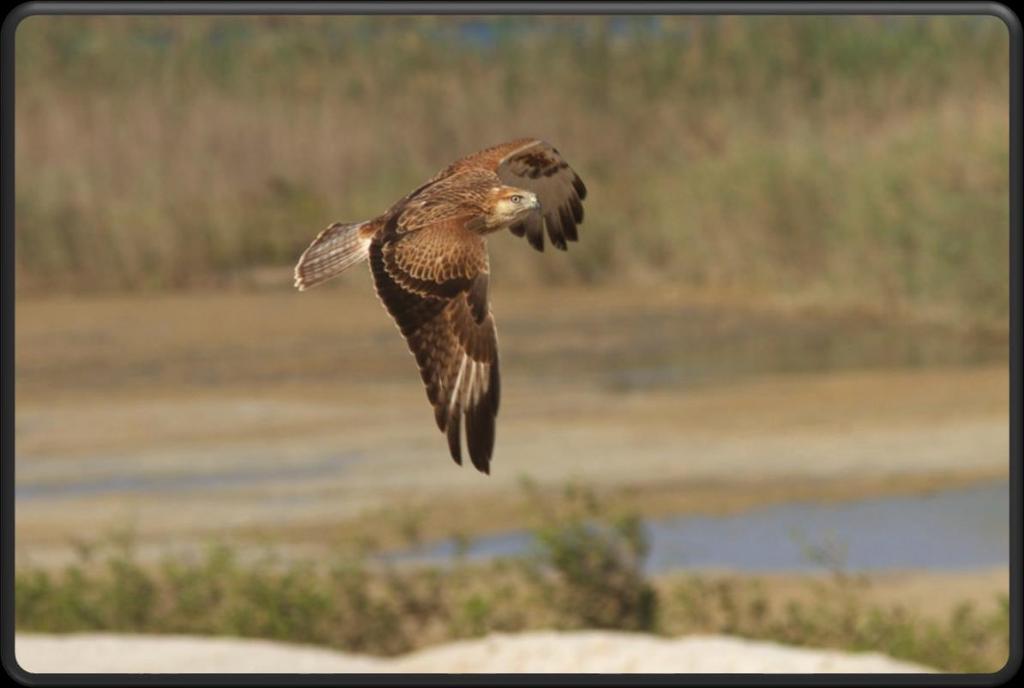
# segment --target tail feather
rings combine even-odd
[[[296,265],[294,273],[296,287],[301,291],[317,285],[338,275],[345,270],[367,258],[372,234],[370,222],[334,223],[322,231],[304,252]]]

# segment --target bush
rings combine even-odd
[[[528,488],[544,519],[535,534],[539,545],[535,558],[535,578],[545,597],[558,613],[560,626],[568,628],[598,628],[637,631],[652,631],[656,625],[657,595],[641,569],[649,547],[643,525],[638,516],[627,514],[609,522],[592,490],[571,485],[565,492],[565,502],[557,509],[542,503],[543,497],[535,488]]]
[[[869,601],[870,579],[845,572],[839,561],[813,553],[832,572],[808,585],[801,599],[775,599],[756,577],[692,574],[653,582],[643,574],[647,547],[643,526],[634,515],[609,515],[593,490],[570,485],[560,497],[528,484],[526,493],[539,514],[536,551],[529,557],[473,565],[460,558],[449,568],[395,566],[361,548],[336,552],[333,562],[323,564],[266,557],[244,566],[231,548],[214,544],[201,557],[142,564],[127,537],[79,549],[79,560],[56,573],[29,566],[15,572],[15,623],[19,631],[58,632],[103,631],[245,636],[324,645],[355,652],[388,656],[457,638],[544,628],[570,629],[593,628],[656,632],[662,634],[720,633],[805,646],[880,652],[947,671],[992,673],[1007,661],[1009,645],[1009,602],[1004,596],[995,612],[980,613],[968,603],[960,606],[945,620],[926,619],[902,607],[877,605]],[[405,526],[406,536],[415,537],[414,529]]]

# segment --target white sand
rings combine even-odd
[[[876,653],[855,653],[799,648],[721,636],[695,636],[672,639],[636,634],[590,631],[582,632],[537,632],[514,635],[496,634],[482,639],[450,643],[391,659],[354,655],[313,647],[258,640],[177,636],[142,636],[103,634],[56,635],[17,634],[15,650],[20,667],[32,673],[235,673],[362,673],[393,672],[452,673],[641,672],[664,673],[827,673],[831,672],[872,673],[929,672],[928,668],[895,660]]]

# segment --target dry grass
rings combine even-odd
[[[494,257],[495,273],[508,282],[600,281],[750,288],[884,303],[923,304],[1005,317],[1008,278],[1007,31],[996,18],[673,17],[654,24],[643,18],[479,18],[239,17],[118,18],[31,17],[17,32],[17,284],[22,291],[176,287],[227,281],[254,265],[289,265],[314,233],[329,221],[370,217],[458,154],[516,135],[535,134],[555,141],[586,179],[592,191],[582,242],[566,256],[535,256],[524,246],[506,246]]]

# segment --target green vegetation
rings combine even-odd
[[[92,17],[30,17],[17,29],[17,281],[21,292],[222,285],[253,266],[288,265],[327,222],[371,217],[455,156],[503,139],[533,134],[555,141],[592,189],[581,241],[566,255],[537,255],[508,238],[494,253],[495,273],[503,282],[610,281],[806,294],[1005,318],[1008,288],[1008,33],[993,17],[690,17],[650,18]]]
[[[994,611],[981,613],[965,603],[944,621],[928,620],[899,606],[883,606],[866,599],[869,581],[836,568],[802,599],[782,599],[770,594],[754,579],[717,579],[695,574],[651,582],[642,571],[646,543],[637,519],[628,515],[597,518],[608,511],[587,488],[571,487],[557,500],[531,487],[528,493],[539,519],[537,552],[529,558],[474,564],[460,559],[451,568],[401,567],[372,556],[367,544],[340,551],[329,565],[268,557],[245,564],[229,547],[213,546],[204,558],[144,565],[135,558],[129,537],[113,540],[100,549],[82,547],[80,561],[57,573],[25,566],[16,574],[16,623],[19,630],[44,632],[107,631],[247,636],[326,645],[350,651],[389,655],[457,638],[531,629],[611,628],[665,634],[722,633],[808,646],[877,651],[948,671],[987,672],[999,670],[1008,657],[1009,623],[1007,599]],[[414,542],[415,527],[399,529]]]
[[[771,640],[787,644],[838,648],[851,651],[874,651],[952,672],[993,672],[1002,668],[1009,656],[1009,599],[1001,595],[994,611],[981,613],[970,603],[962,602],[943,620],[926,619],[900,605],[880,605],[866,600],[871,584],[869,577],[847,573],[832,567],[829,576],[812,584],[808,600],[774,600],[757,581],[727,580],[707,581],[698,576],[689,576],[672,588],[673,602],[666,605],[661,630],[672,635],[691,633],[720,633]]]

